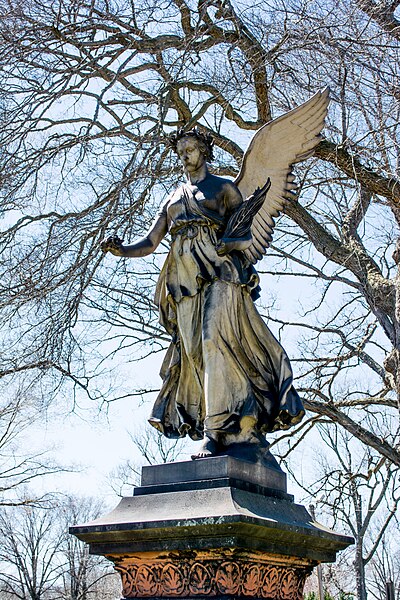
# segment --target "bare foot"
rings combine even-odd
[[[191,456],[192,460],[204,458],[216,455],[218,451],[218,444],[213,438],[209,437],[205,437],[205,438],[198,453]]]

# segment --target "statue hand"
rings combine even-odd
[[[219,256],[223,256],[229,253],[229,250],[226,243],[224,241],[220,240],[216,246],[216,251]]]
[[[122,241],[118,236],[114,235],[115,236],[110,236],[104,239],[100,244],[101,249],[104,253],[109,252],[116,256],[123,256],[124,252],[123,248]]]
[[[217,253],[219,256],[223,256],[233,251],[242,251],[246,249],[251,243],[251,234],[249,233],[248,235],[242,238],[223,238],[217,243],[216,248]]]

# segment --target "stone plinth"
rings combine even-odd
[[[315,522],[303,506],[297,505],[286,491],[286,476],[269,454],[262,462],[245,461],[229,456],[221,456],[194,461],[143,467],[141,487],[136,488],[132,498],[123,498],[118,506],[109,515],[87,524],[71,527],[70,532],[89,544],[91,553],[103,555],[110,559],[121,574],[124,598],[200,598],[204,597],[245,598],[263,598],[293,600],[301,598],[305,579],[315,565],[321,562],[334,562],[337,552],[347,547],[353,540],[335,533]]]

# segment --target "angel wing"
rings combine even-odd
[[[262,187],[269,176],[271,183],[271,187],[262,206],[254,217],[251,228],[253,242],[244,252],[249,261],[254,264],[262,258],[271,242],[273,229],[275,225],[274,217],[278,216],[293,195],[293,191],[296,187],[291,169],[292,165],[304,160],[312,155],[313,151],[319,140],[319,134],[323,128],[329,102],[329,88],[318,92],[305,103],[261,127],[255,134],[245,153],[240,172],[234,182],[242,194],[243,198],[249,197],[257,187]]]
[[[257,188],[252,195],[235,210],[227,223],[222,240],[231,239],[243,238],[247,236],[251,233],[251,229],[252,223],[256,214],[260,209],[265,201],[265,197],[271,185],[270,179],[268,178],[263,188]]]

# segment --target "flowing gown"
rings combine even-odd
[[[172,241],[169,253],[161,272],[156,291],[156,301],[159,307],[161,323],[173,338],[161,367],[162,387],[154,405],[149,422],[168,437],[181,437],[187,434],[194,439],[200,439],[207,433],[238,433],[243,417],[253,418],[256,432],[262,433],[288,428],[301,420],[304,415],[302,403],[292,384],[293,375],[288,357],[257,311],[253,300],[258,297],[258,274],[239,251],[220,257],[216,251],[216,245],[221,238],[227,221],[194,198],[192,186],[185,184],[179,188],[163,207]]]

